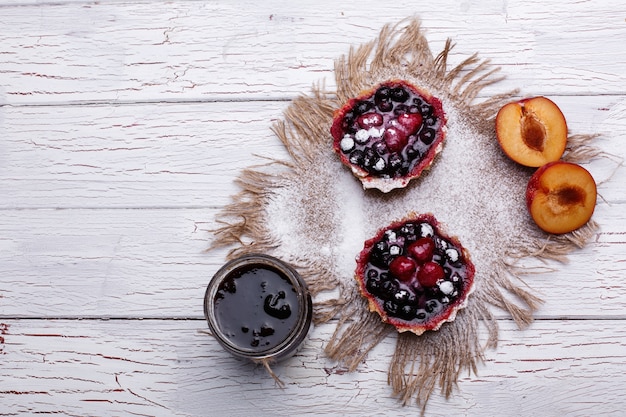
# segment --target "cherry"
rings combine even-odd
[[[423,118],[419,113],[402,113],[397,118],[398,123],[405,128],[408,135],[410,135],[416,132],[422,124]]]
[[[448,318],[451,311],[458,311],[461,302],[471,290],[474,274],[474,268],[468,258],[464,256],[464,249],[456,239],[447,236],[440,231],[436,220],[430,213],[411,217],[379,230],[376,236],[367,243],[357,259],[358,267],[357,278],[361,292],[369,301],[370,308],[375,309],[385,321],[395,326],[402,331],[406,329],[420,335],[424,330],[435,329],[440,323]]]
[[[420,263],[424,263],[432,260],[435,248],[435,244],[432,238],[428,237],[424,237],[419,239],[408,247],[408,252],[416,261]]]
[[[432,287],[436,285],[439,280],[445,278],[445,272],[442,266],[435,262],[430,261],[423,264],[418,272],[417,277],[420,284],[424,287]]]
[[[387,147],[390,152],[399,152],[405,147],[408,142],[408,138],[405,132],[398,127],[393,126],[386,129],[383,135],[383,138]]]
[[[361,128],[366,129],[373,127],[377,127],[383,124],[383,117],[380,113],[370,112],[362,115],[358,117],[357,122]]]
[[[409,175],[413,178],[419,175],[433,155],[430,150],[445,122],[442,112],[433,113],[429,101],[438,102],[436,98],[425,98],[416,87],[402,81],[388,81],[378,86],[375,91],[369,91],[350,101],[334,116],[331,131],[334,141],[334,150],[342,156],[342,163],[358,168],[366,173],[366,177],[359,177],[366,182],[372,177],[391,179],[401,178]],[[367,154],[368,149],[374,150],[376,157]]]
[[[383,137],[387,146],[391,152],[400,152],[408,143],[408,137],[418,131],[422,123],[422,116],[418,114],[402,113],[395,119],[390,120]]]
[[[392,260],[389,266],[389,271],[397,278],[402,281],[407,281],[411,280],[417,269],[417,265],[415,261],[409,257],[403,256],[398,256]]]

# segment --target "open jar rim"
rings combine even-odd
[[[212,334],[224,349],[236,357],[256,361],[270,360],[277,361],[288,358],[295,353],[307,337],[311,324],[313,311],[311,296],[305,282],[293,267],[277,258],[263,254],[248,254],[229,261],[220,268],[214,275],[207,287],[204,299],[204,314]],[[293,287],[297,296],[298,310],[298,316],[294,326],[284,340],[276,345],[264,350],[253,349],[240,346],[232,342],[223,331],[216,315],[216,295],[221,283],[245,267],[259,267],[277,271],[282,277],[286,278]]]

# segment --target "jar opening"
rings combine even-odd
[[[312,304],[310,295],[303,280],[292,267],[275,258],[264,255],[248,255],[229,262],[216,273],[207,288],[205,296],[205,316],[213,334],[223,347],[233,355],[256,360],[267,358],[278,360],[291,354],[298,348],[305,338],[310,327],[312,314]]]

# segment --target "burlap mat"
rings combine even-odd
[[[336,91],[326,91],[322,85],[314,87],[311,94],[294,99],[273,129],[289,153],[289,160],[276,160],[244,170],[237,180],[242,189],[221,212],[217,219],[225,225],[215,232],[213,246],[232,246],[230,258],[253,252],[264,252],[292,263],[305,278],[314,297],[315,322],[336,322],[336,331],[325,347],[326,355],[350,371],[355,370],[367,357],[370,350],[386,337],[396,337],[396,351],[389,356],[388,382],[402,404],[416,401],[423,411],[433,390],[438,387],[446,397],[451,395],[462,371],[475,373],[486,349],[495,347],[498,340],[498,327],[493,308],[509,313],[521,329],[530,324],[541,301],[524,281],[540,270],[523,266],[525,258],[565,260],[568,253],[583,246],[598,227],[593,220],[577,231],[561,236],[549,236],[539,230],[527,214],[524,198],[526,185],[533,170],[516,165],[504,156],[495,139],[494,119],[499,107],[518,96],[517,90],[480,100],[476,99],[484,87],[499,82],[498,69],[473,54],[452,69],[446,63],[453,44],[449,41],[437,56],[432,55],[418,19],[412,18],[383,28],[375,41],[351,49],[348,55],[339,58],[335,64]],[[359,295],[353,277],[356,256],[375,231],[411,212],[432,212],[469,251],[476,268],[476,290],[470,297],[468,307],[460,312],[454,322],[445,324],[440,330],[417,336],[411,333],[398,334],[393,327],[382,323],[377,315],[368,311],[366,301]],[[385,195],[376,190],[364,191],[357,180],[332,151],[332,138],[329,132],[334,110],[359,93],[389,79],[404,79],[430,92],[441,99],[448,118],[448,134],[443,150],[429,171],[403,189]],[[564,160],[583,163],[601,154],[587,143],[592,135],[570,135]]]

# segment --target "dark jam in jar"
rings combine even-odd
[[[295,288],[286,277],[273,267],[265,266],[246,265],[237,269],[219,285],[214,301],[215,305],[215,316],[223,334],[232,343],[243,348],[252,348],[259,351],[266,350],[277,346],[288,337],[298,320],[298,298]]]
[[[205,315],[212,333],[223,347],[235,356],[254,360],[263,359],[280,360],[293,354],[305,339],[311,325],[312,311],[311,297],[303,280],[291,266],[275,258],[265,255],[248,255],[229,262],[215,274],[207,289],[205,297]]]

